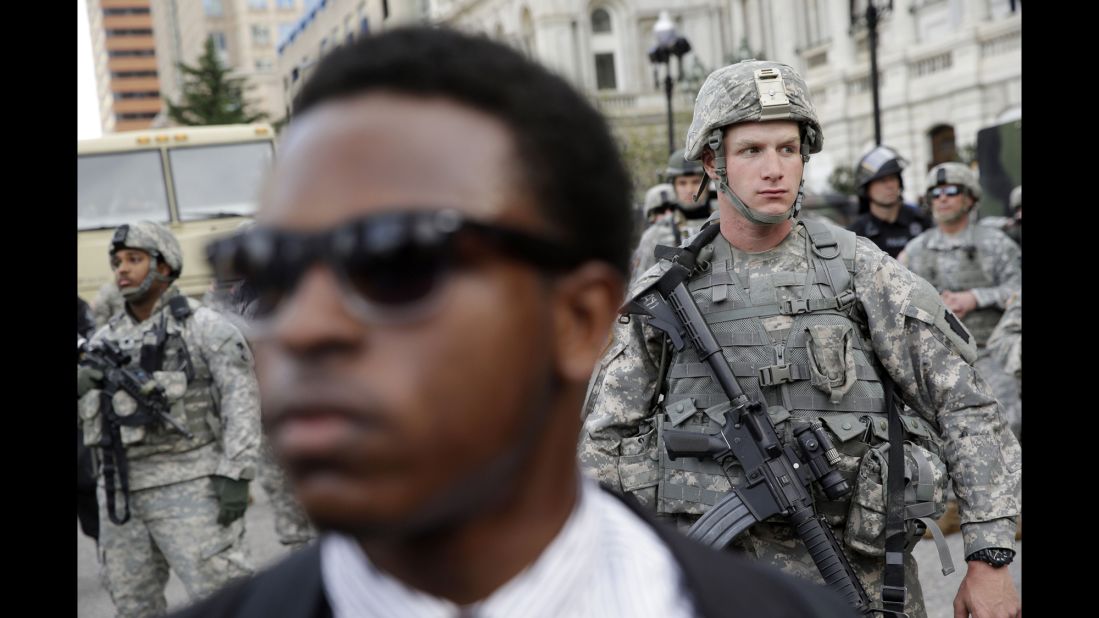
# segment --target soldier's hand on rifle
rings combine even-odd
[[[212,478],[219,502],[218,523],[223,526],[227,526],[244,515],[248,504],[248,493],[249,481],[233,479],[216,475]]]
[[[77,376],[77,398],[83,396],[86,392],[99,386],[104,376],[103,372],[90,366],[78,365]]]

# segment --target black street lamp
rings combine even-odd
[[[665,90],[667,102],[669,154],[675,151],[674,125],[672,109],[672,102],[673,82],[671,76],[671,69],[670,60],[673,55],[677,58],[678,72],[677,80],[683,80],[682,56],[691,51],[691,45],[687,39],[677,35],[674,22],[670,19],[667,11],[661,11],[658,20],[653,28],[656,45],[649,50],[649,59],[654,65],[654,87],[659,88],[656,65],[665,64]]]
[[[866,0],[866,8],[865,13],[862,17],[868,27],[868,44],[871,64],[870,73],[873,107],[873,112],[875,139],[875,145],[881,145],[880,107],[879,96],[879,85],[877,65],[877,27],[881,16],[893,9],[893,0],[888,0],[880,6],[873,0]],[[850,0],[850,10],[852,33],[860,21],[860,17],[856,11],[857,0]]]

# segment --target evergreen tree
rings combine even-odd
[[[221,61],[212,37],[207,37],[203,53],[198,59],[196,67],[180,63],[176,65],[185,77],[179,106],[166,98],[168,116],[174,121],[182,125],[246,124],[266,119],[266,112],[256,112],[250,109],[251,103],[244,98],[245,91],[252,88],[243,77],[229,77],[230,69]]]

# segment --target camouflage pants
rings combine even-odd
[[[205,597],[233,579],[250,575],[253,569],[243,549],[244,519],[238,519],[225,528],[217,523],[219,505],[210,477],[130,492],[131,519],[119,527],[108,518],[105,490],[99,487],[100,526],[99,549],[101,576],[120,618],[141,617],[163,614],[166,610],[165,587],[169,578],[169,569],[175,572],[192,600]],[[119,496],[115,511],[122,515],[124,507]]]
[[[259,467],[259,480],[270,502],[274,517],[275,532],[281,544],[297,550],[316,537],[316,533],[298,502],[294,496],[285,475],[274,459],[268,442],[265,435],[261,447],[261,461]]]
[[[788,574],[824,585],[824,581],[804,544],[795,534],[792,526],[780,524],[762,523],[753,526],[747,533],[743,533],[730,544],[729,549],[748,558],[759,560]],[[870,557],[845,547],[845,553],[874,607],[881,607],[881,592],[884,557]],[[906,596],[905,611],[910,618],[928,618],[918,575],[918,565],[911,552],[906,552],[904,556]],[[694,515],[659,516],[664,520],[673,519],[677,527],[685,533],[698,517]],[[832,526],[832,531],[842,543],[843,528]]]
[[[983,379],[989,384],[993,394],[1000,403],[1004,418],[1017,438],[1021,433],[1021,418],[1022,414],[1021,403],[1018,385],[1014,376],[1007,373],[1001,363],[984,348],[981,348],[977,359],[974,365]]]

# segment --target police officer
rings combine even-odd
[[[838,468],[854,489],[834,501],[816,490],[816,509],[830,523],[871,600],[880,601],[884,566],[884,462],[889,428],[885,389],[888,377],[907,408],[896,429],[905,434],[906,475],[913,480],[904,497],[909,550],[922,530],[910,518],[923,511],[933,518],[943,511],[947,471],[963,501],[961,516],[968,567],[954,606],[979,615],[990,606],[1015,616],[1021,604],[1005,565],[1012,557],[1020,496],[1021,452],[986,386],[971,365],[976,355],[971,334],[949,313],[935,290],[864,238],[829,224],[798,220],[804,163],[822,148],[823,134],[803,78],[785,64],[751,60],[715,70],[701,87],[686,142],[686,157],[701,160],[719,190],[719,210],[709,221],[721,232],[701,250],[688,286],[746,395],[764,403],[784,442],[809,421],[820,419],[839,451]],[[668,428],[714,434],[727,399],[695,352],[666,349],[663,335],[638,318],[619,324],[592,382],[579,455],[588,472],[685,528],[745,479],[735,462],[726,470],[712,460],[668,459],[660,432]],[[809,554],[788,522],[769,520],[750,527],[729,546],[798,576],[823,581]],[[904,609],[911,616],[925,615],[915,559],[904,550],[902,586],[907,592]],[[651,284],[667,267],[660,261],[633,286],[631,295]]]
[[[945,303],[973,335],[979,354],[976,365],[1003,406],[1009,423],[1018,432],[1021,427],[1021,413],[1017,388],[1000,363],[986,351],[986,344],[992,331],[1000,320],[1010,298],[1021,290],[1021,252],[1018,246],[998,228],[971,224],[971,214],[981,196],[981,188],[973,171],[963,164],[950,162],[937,165],[927,174],[926,191],[938,227],[922,234],[910,242],[898,259],[913,272],[927,280],[940,292]]]
[[[253,572],[242,543],[249,482],[254,476],[259,444],[258,395],[251,354],[241,333],[219,314],[182,295],[174,284],[183,267],[179,243],[166,227],[153,221],[120,226],[115,232],[109,250],[112,269],[126,307],[97,332],[88,346],[95,351],[109,341],[130,357],[127,367],[150,374],[171,408],[168,415],[179,428],[163,421],[111,429],[102,420],[108,409],[121,417],[144,412],[124,390],[102,399],[100,389],[114,390],[102,371],[78,365],[78,403],[85,444],[96,448],[99,456],[100,558],[103,580],[120,617],[147,616],[165,612],[164,590],[171,569],[177,574],[191,598],[204,597],[229,581]]]
[[[870,239],[881,249],[895,258],[910,240],[932,226],[930,221],[915,206],[904,203],[902,198],[903,182],[901,174],[907,163],[889,146],[878,146],[861,158],[856,168],[856,183],[861,215],[847,228],[857,234]]]

